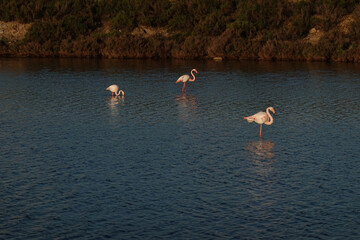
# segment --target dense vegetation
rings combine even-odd
[[[225,58],[238,59],[323,60],[360,62],[360,0],[193,0],[30,0],[0,0],[0,20],[8,22],[13,21],[32,24],[24,40],[14,43],[4,38],[0,40],[0,55],[50,56],[77,56],[127,58],[203,58],[219,56]],[[311,30],[319,35],[319,39],[313,43],[306,38]]]

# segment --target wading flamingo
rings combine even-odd
[[[190,79],[190,76],[188,75],[184,75],[180,76],[176,82],[177,83],[182,82],[184,83],[183,85],[182,92],[185,93],[186,91],[185,83],[188,82],[186,81],[191,81],[191,82],[195,81],[195,76],[193,72],[197,73],[199,72],[195,69],[193,69],[191,70],[191,74],[193,78],[194,79]]]
[[[108,90],[112,92],[112,96],[114,96],[114,94],[117,96],[121,96],[121,93],[123,97],[125,94],[123,90],[119,90],[119,86],[115,84],[113,85],[111,85],[107,88],[105,89]]]
[[[243,118],[246,120],[250,123],[254,121],[259,124],[260,124],[260,138],[262,135],[262,124],[271,125],[273,122],[273,117],[270,115],[269,110],[273,112],[274,115],[275,113],[275,111],[273,107],[269,107],[266,109],[266,113],[264,112],[259,112],[251,116],[245,117]]]

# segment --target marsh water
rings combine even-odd
[[[360,239],[360,65],[319,63],[182,61],[63,59],[0,59],[0,239]],[[245,122],[244,117],[264,110],[271,105],[276,110],[272,126],[263,125],[263,137],[259,138],[259,124]],[[180,75],[189,74],[192,67],[198,70],[195,81],[187,84],[186,94],[181,93],[182,84],[174,84]],[[114,97],[104,88],[117,83],[125,92],[125,97]]]

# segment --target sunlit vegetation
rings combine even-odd
[[[74,56],[124,58],[211,58],[217,56],[232,59],[300,60],[360,61],[360,0],[209,0],[93,0],[0,0],[0,20],[32,24],[23,41],[9,45],[5,38],[0,41],[0,52],[37,56]],[[151,30],[144,30],[144,34],[135,34],[134,30],[140,27]],[[315,40],[310,39],[311,30]]]

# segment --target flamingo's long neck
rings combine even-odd
[[[264,123],[267,125],[271,125],[273,122],[273,118],[271,114],[269,113],[269,109],[271,108],[267,108],[266,111],[267,116],[268,115],[269,119],[270,120]]]
[[[116,96],[120,96],[122,94],[123,97],[125,95],[123,90],[119,90],[119,92],[114,94],[116,94]]]
[[[195,70],[191,70],[191,74],[193,78],[194,79],[190,79],[188,80],[192,82],[195,81],[195,76],[193,72]]]

